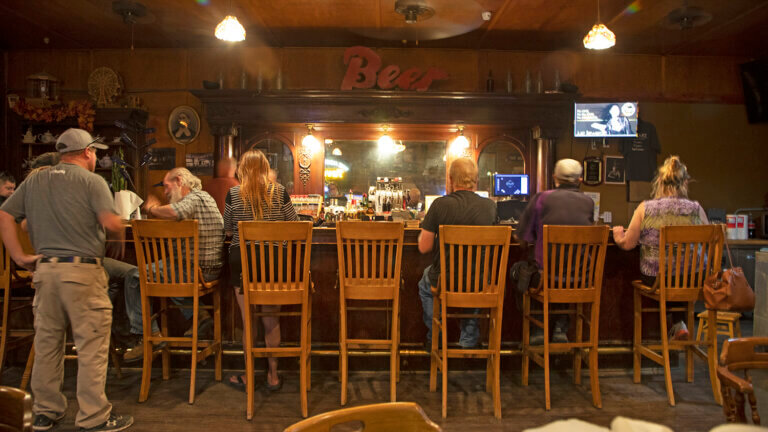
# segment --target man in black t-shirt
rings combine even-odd
[[[440,257],[438,233],[440,225],[492,225],[496,223],[497,215],[496,205],[492,200],[478,196],[474,191],[477,185],[478,173],[477,167],[471,159],[465,158],[454,160],[450,167],[448,189],[449,195],[436,199],[430,207],[422,224],[422,229],[418,243],[419,250],[423,255],[433,251],[433,263],[424,270],[423,276],[418,285],[423,309],[423,320],[428,329],[427,336],[427,342],[431,341],[431,331],[433,307],[433,299],[430,286],[437,286],[440,276]],[[461,324],[461,335],[459,343],[463,348],[471,348],[478,344],[479,331],[476,319],[462,319]]]

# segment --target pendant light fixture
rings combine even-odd
[[[584,47],[588,49],[601,50],[613,47],[616,43],[616,39],[615,34],[602,23],[600,19],[600,2],[597,0],[597,22],[583,39]]]
[[[215,35],[218,39],[231,42],[237,42],[245,40],[246,32],[243,26],[242,26],[234,15],[228,15],[216,26]],[[229,9],[230,13],[232,9],[230,0]]]

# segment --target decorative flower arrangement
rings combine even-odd
[[[87,101],[70,101],[69,103],[53,105],[48,107],[36,106],[30,103],[26,102],[24,98],[22,98],[12,107],[13,111],[28,120],[47,123],[58,123],[69,117],[76,117],[79,127],[90,132],[93,130],[93,125],[95,117],[95,110],[91,102]]]

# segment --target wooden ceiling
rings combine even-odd
[[[374,47],[413,47],[522,50],[527,51],[583,50],[581,39],[597,19],[597,0],[409,0],[425,2],[435,10],[435,16],[414,26],[405,24],[403,16],[394,11],[394,0],[140,0],[150,13],[133,26],[133,36],[135,48],[190,48],[223,46],[213,35],[214,26],[227,14],[235,14],[248,31],[245,44],[253,46],[340,47],[363,45]],[[688,0],[688,5],[702,8],[712,15],[712,20],[702,26],[689,29],[670,29],[661,25],[667,14],[683,5],[686,0],[601,0],[601,19],[615,32],[618,42],[613,52],[639,54],[763,56],[768,53],[768,0]],[[3,0],[0,4],[0,49],[73,49],[127,48],[131,46],[131,27],[112,11],[112,0]],[[492,11],[492,18],[485,22],[481,16],[483,11]],[[51,44],[43,43],[46,36]],[[433,41],[429,37],[443,37]]]

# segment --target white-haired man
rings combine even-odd
[[[158,199],[152,195],[148,195],[145,205],[145,210],[150,218],[173,220],[194,219],[198,220],[199,238],[199,266],[206,281],[217,279],[223,265],[223,256],[224,228],[223,219],[215,201],[208,193],[202,190],[201,181],[186,168],[177,167],[169,171],[163,178],[164,195],[170,204],[161,205]],[[135,320],[141,321],[140,293],[138,289],[126,290],[126,308],[133,324]],[[143,344],[139,342],[123,356],[128,361],[136,360],[143,357]],[[206,311],[201,309],[198,328],[200,332],[212,326],[212,319]],[[192,299],[188,297],[173,298],[176,304],[191,305]],[[184,307],[181,311],[187,320],[192,318],[192,310]],[[191,327],[186,333],[191,334]],[[153,324],[153,333],[156,328]]]
[[[582,164],[572,159],[561,159],[556,163],[553,177],[555,188],[550,190],[540,192],[533,196],[522,215],[515,235],[527,248],[527,243],[535,243],[534,258],[539,269],[543,268],[543,225],[573,225],[584,226],[593,225],[594,205],[593,200],[580,191],[579,187],[582,180]],[[553,334],[553,341],[558,343],[567,342],[568,315],[558,315],[559,319],[555,322]],[[543,333],[535,334],[531,339],[532,344],[537,345],[543,342]],[[535,331],[541,329],[534,327]]]

